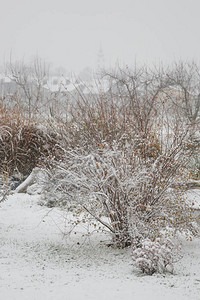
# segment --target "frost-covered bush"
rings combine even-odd
[[[140,248],[133,247],[133,251],[132,256],[133,260],[133,264],[135,268],[140,270],[144,273],[148,275],[152,275],[156,272],[161,273],[167,273],[165,272],[174,273],[174,264],[181,255],[180,251],[181,251],[180,247],[176,247],[172,241],[168,239],[162,241],[158,239],[154,241],[147,239],[140,243]]]
[[[68,203],[68,206],[75,205],[80,206],[84,209],[105,226],[113,235],[113,242],[122,247],[128,246],[136,239],[150,238],[153,239],[159,236],[161,230],[167,227],[174,232],[188,230],[194,231],[192,224],[192,211],[185,201],[178,184],[182,178],[178,169],[179,163],[178,158],[186,152],[183,149],[178,152],[168,152],[168,154],[157,155],[157,158],[150,158],[147,163],[136,150],[138,146],[138,138],[135,142],[132,138],[131,144],[127,142],[123,145],[115,142],[112,146],[104,144],[89,152],[81,148],[66,150],[61,161],[52,161],[52,167],[46,171],[48,178],[46,186],[47,190],[46,197],[55,201]],[[103,217],[107,217],[107,221],[103,221]],[[172,187],[176,182],[177,186]]]
[[[173,110],[168,111],[168,97],[158,96],[162,89],[162,84],[157,77],[143,70],[131,74],[125,71],[111,77],[113,81],[109,91],[100,93],[89,100],[82,94],[72,110],[71,116],[67,122],[63,122],[59,134],[63,137],[60,146],[62,150],[62,159],[58,161],[48,161],[46,171],[48,175],[47,187],[50,198],[67,203],[80,206],[101,223],[112,233],[114,243],[121,247],[129,246],[136,240],[140,240],[148,238],[153,239],[159,236],[162,229],[167,227],[174,232],[188,230],[195,233],[192,223],[192,211],[183,198],[183,183],[188,176],[186,166],[194,150],[193,141],[195,127],[187,122]]]

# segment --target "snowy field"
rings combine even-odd
[[[69,237],[64,235],[69,227],[65,213],[58,208],[51,209],[37,204],[39,196],[32,196],[24,194],[16,194],[10,196],[8,200],[0,205],[0,299],[5,300],[46,300],[100,300],[143,299],[154,300],[159,299],[182,300],[186,299],[195,300],[200,299],[200,240],[196,239],[191,242],[183,242],[182,249],[184,258],[175,265],[176,274],[172,275],[164,275],[156,274],[152,276],[145,276],[133,272],[130,249],[114,249],[105,245],[109,238],[107,234],[92,233],[90,237],[84,234],[88,232],[84,228]]]

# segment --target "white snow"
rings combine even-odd
[[[57,208],[51,209],[37,204],[39,195],[14,194],[6,201],[0,204],[0,299],[5,300],[52,300],[119,300],[123,299],[130,300],[160,299],[181,300],[187,299],[194,300],[200,299],[200,239],[195,239],[191,242],[184,242],[182,246],[184,258],[175,265],[176,275],[165,275],[155,274],[151,276],[144,276],[138,273],[134,273],[131,258],[131,249],[116,249],[106,246],[105,241],[109,239],[109,235],[102,233],[93,233],[90,237],[86,235],[88,228],[79,227],[76,234],[69,236],[64,235],[70,227],[65,212]]]
[[[199,210],[200,212],[200,189],[192,189],[188,190],[186,194],[186,198],[191,207],[192,208],[196,210]]]

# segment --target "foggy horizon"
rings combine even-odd
[[[131,65],[136,61],[140,63],[169,63],[175,60],[195,60],[199,61],[200,45],[199,29],[200,25],[199,13],[200,5],[198,0],[190,1],[186,0],[168,1],[148,0],[100,1],[68,1],[60,0],[56,1],[38,0],[31,2],[23,0],[16,1],[10,0],[1,4],[0,19],[0,32],[2,39],[0,51],[0,65],[7,61],[12,57],[12,61],[24,59],[26,61],[37,55],[55,68],[62,67],[68,72],[79,72],[86,67],[96,69],[98,65],[98,56],[101,46],[103,54],[105,68],[112,67],[117,63]]]

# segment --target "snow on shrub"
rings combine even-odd
[[[132,254],[134,266],[135,268],[140,270],[147,275],[151,275],[157,272],[160,273],[168,273],[166,272],[173,273],[174,271],[174,262],[181,257],[180,252],[180,247],[176,247],[174,243],[169,239],[162,241],[158,239],[154,241],[147,239],[140,243],[140,248],[133,247],[133,254]]]
[[[158,237],[161,230],[167,227],[175,232],[189,230],[195,233],[192,224],[193,217],[191,210],[183,198],[182,193],[178,185],[172,188],[174,182],[178,183],[182,178],[179,169],[180,158],[186,153],[181,147],[176,158],[176,151],[169,151],[154,158],[149,159],[148,164],[138,151],[137,146],[138,139],[133,138],[129,143],[127,140],[124,146],[119,142],[114,142],[111,146],[102,143],[97,149],[85,150],[81,147],[74,149],[66,150],[61,161],[52,161],[52,167],[46,171],[48,175],[46,185],[46,195],[49,201],[61,203],[63,200],[71,206],[73,201],[74,206],[79,205],[93,216],[97,220],[101,222],[101,217],[107,217],[107,222],[106,226],[113,235],[113,242],[122,247],[130,246],[135,239],[143,240],[147,238],[154,239]]]
[[[158,95],[161,91],[161,84],[157,78],[143,70],[134,73],[121,72],[120,75],[112,76],[113,82],[109,92],[102,92],[92,99],[87,99],[86,95],[80,94],[80,99],[74,104],[70,118],[64,122],[60,134],[62,138],[59,146],[62,150],[62,159],[58,161],[48,160],[46,171],[49,177],[46,184],[47,190],[48,203],[59,203],[63,202],[80,206],[101,223],[112,233],[114,243],[121,247],[129,246],[136,240],[142,240],[148,238],[152,240],[158,238],[161,231],[167,227],[175,232],[188,230],[195,234],[192,222],[194,218],[190,208],[183,198],[183,185],[188,177],[187,164],[197,147],[193,144],[196,127],[188,123],[179,114],[167,111],[170,105],[167,99],[159,98]],[[107,222],[103,222],[106,216]]]

